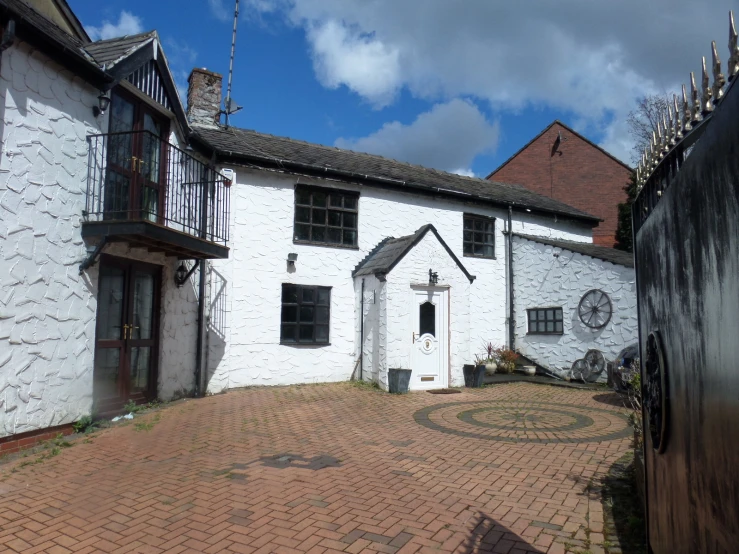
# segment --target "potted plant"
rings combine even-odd
[[[484,380],[486,358],[475,354],[475,365],[473,366],[471,372],[469,369],[465,369],[465,386],[468,387],[477,388],[482,387]],[[465,366],[466,368],[470,366]]]
[[[496,373],[497,367],[497,360],[495,356],[495,352],[496,348],[492,343],[488,342],[487,344],[484,344],[484,349],[487,356],[484,364],[485,366],[485,371],[487,375],[492,375]]]
[[[504,373],[512,373],[515,368],[516,362],[520,355],[506,347],[503,347],[495,349],[495,355],[498,365],[498,370]]]

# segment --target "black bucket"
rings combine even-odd
[[[412,370],[408,369],[397,369],[391,368],[389,371],[389,392],[397,394],[406,394],[409,390],[409,386]]]

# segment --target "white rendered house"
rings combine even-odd
[[[599,347],[610,354],[632,340],[632,290],[623,285],[617,311],[602,332],[583,336],[572,326],[543,338],[564,345],[545,357],[533,334],[522,332],[527,309],[569,303],[569,296],[537,273],[545,264],[520,248],[515,234],[588,246],[598,218],[515,185],[474,179],[373,156],[220,125],[221,76],[200,68],[191,72],[187,112],[180,101],[156,32],[92,43],[64,1],[0,0],[0,22],[6,32],[0,64],[1,153],[0,162],[0,389],[0,446],[10,438],[69,424],[86,415],[119,412],[126,403],[220,392],[234,387],[344,381],[354,377],[377,382],[385,389],[390,368],[412,369],[412,390],[462,385],[462,369],[487,342],[513,346],[545,368],[559,373],[584,348]],[[596,257],[577,265],[579,274],[602,274],[608,263]]]

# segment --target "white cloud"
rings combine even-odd
[[[117,24],[113,23],[105,19],[99,27],[91,26],[86,26],[85,29],[92,40],[104,40],[129,35],[134,35],[143,32],[142,22],[141,18],[125,10],[121,11]]]
[[[435,102],[462,96],[488,102],[494,112],[546,107],[566,113],[581,122],[586,133],[603,132],[605,145],[621,151],[613,153],[626,158],[630,142],[623,121],[639,95],[675,89],[700,67],[700,56],[709,53],[711,39],[726,45],[728,9],[739,9],[739,0],[712,0],[710,7],[693,0],[622,0],[615,2],[528,0],[524,2],[495,2],[488,0],[465,0],[463,9],[458,2],[439,0],[389,0],[249,0],[250,10],[260,13],[282,12],[290,23],[305,30],[319,82],[330,88],[345,86],[378,108],[389,104],[403,88],[413,96]],[[725,45],[720,53],[725,62],[728,56]]]
[[[470,168],[457,168],[459,169],[452,170],[449,172],[459,175],[469,177],[476,177],[476,175],[474,171]]]
[[[208,2],[211,12],[215,18],[223,22],[230,21],[233,17],[233,13],[228,10],[224,4],[224,0],[208,0]]]
[[[350,29],[338,21],[331,20],[311,27],[308,31],[309,42],[312,46],[314,67],[319,81],[328,88],[337,88],[343,84],[378,107],[383,107],[391,103],[402,82],[399,64],[399,54],[396,49],[390,48],[372,36],[364,35],[355,27]]]
[[[454,99],[449,102],[435,105],[430,111],[421,114],[412,123],[405,125],[397,121],[385,124],[377,131],[365,137],[354,139],[339,138],[334,144],[338,147],[377,154],[407,162],[451,171],[459,174],[473,176],[468,168],[475,157],[480,154],[495,151],[499,136],[499,127],[497,123],[490,123],[476,105],[469,101]]]

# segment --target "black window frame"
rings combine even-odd
[[[331,293],[332,287],[308,285],[302,285],[294,283],[283,283],[281,289],[280,338],[280,344],[293,346],[308,345],[330,345]],[[303,315],[308,309],[312,309],[312,319],[308,321],[302,321]],[[325,332],[325,340],[316,338],[318,328],[323,328]],[[319,321],[319,311],[324,308],[326,309],[325,323]],[[301,331],[308,328],[312,330],[310,339],[305,338]],[[286,315],[293,308],[296,314],[290,319],[286,320]],[[328,293],[326,302],[320,301],[320,293]],[[295,288],[295,298],[293,302],[289,291],[291,287]],[[285,332],[291,329],[291,333]]]
[[[463,256],[468,257],[484,259],[496,259],[496,218],[477,214],[463,213]],[[487,246],[492,247],[492,255],[484,254],[475,254],[475,245],[480,245],[483,249]],[[482,223],[483,226],[487,224],[492,224],[492,231],[486,231],[484,228],[480,230],[475,230],[475,221]],[[482,242],[475,240],[475,233],[480,233],[484,236]],[[471,234],[469,239],[465,238],[468,231]],[[471,245],[471,251],[467,252],[467,245]],[[486,241],[489,236],[491,241]],[[467,226],[469,221],[470,227]]]
[[[307,185],[296,185],[294,193],[294,210],[293,243],[337,248],[358,249],[359,199],[360,195],[358,191],[354,191]],[[325,212],[323,223],[313,221],[314,215],[322,210]],[[298,232],[300,227],[308,229],[309,238],[298,238]],[[331,241],[327,239],[332,232],[340,234],[341,242]],[[315,204],[315,195],[325,195],[325,205]],[[310,194],[309,203],[298,201],[301,194]],[[346,207],[346,198],[353,199],[355,208]],[[354,226],[346,225],[347,217],[353,215]],[[348,233],[353,233],[354,242],[345,242]],[[340,216],[341,221],[337,224],[330,221],[332,217]],[[314,232],[318,232],[324,238],[314,239]],[[310,221],[306,221],[305,214],[306,210]],[[337,205],[336,199],[341,199]]]
[[[549,306],[547,307],[540,307],[527,309],[527,334],[538,335],[564,335],[563,314],[563,308],[558,306]],[[547,323],[553,323],[553,331],[546,331]],[[539,331],[538,327],[540,323],[544,323],[545,331]],[[544,311],[544,319],[539,319],[538,313]],[[561,327],[559,331],[556,330],[558,322]],[[552,318],[549,318],[549,311],[553,312]],[[532,330],[532,323],[535,326],[535,330]],[[532,321],[532,312],[535,316]]]

